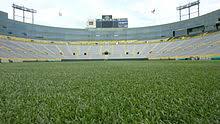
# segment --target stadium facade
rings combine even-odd
[[[8,19],[8,14],[0,11],[0,33],[6,35],[11,35],[19,37],[26,37],[34,39],[56,40],[67,41],[86,41],[109,40],[145,40],[158,39],[172,37],[181,36],[200,33],[204,32],[215,31],[220,29],[219,23],[220,21],[220,10],[216,10],[216,11],[209,13],[205,15],[190,19],[173,23],[155,26],[135,28],[114,28],[108,29],[104,28],[88,29],[75,29],[61,28],[44,26],[25,23]]]
[[[190,19],[173,23],[155,26],[134,28],[105,28],[83,29],[74,29],[51,27],[25,23],[8,19],[8,14],[4,12],[0,12],[0,62],[14,62],[37,61],[65,61],[88,60],[122,60],[139,59],[143,60],[150,59],[170,59],[174,60],[203,59],[207,60],[214,59],[220,59],[220,9],[205,15]]]

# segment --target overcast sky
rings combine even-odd
[[[38,10],[36,15],[35,13],[35,24],[45,25],[58,27],[79,28],[86,28],[86,22],[88,19],[101,18],[101,15],[106,14],[111,14],[115,18],[128,18],[129,23],[129,27],[139,27],[155,25],[167,23],[174,22],[179,20],[179,16],[177,10],[176,12],[176,7],[180,5],[187,4],[196,0],[0,0],[0,11],[3,11],[9,13],[9,18],[13,19],[12,18],[12,8],[11,6],[13,3]],[[200,11],[202,15],[215,10],[220,9],[220,0],[200,0],[201,2],[200,9],[202,10]],[[16,14],[22,16],[22,12],[16,10]],[[197,11],[197,7],[193,7],[191,11]],[[18,20],[23,20],[18,16],[15,18]],[[150,12],[155,9],[155,14]],[[61,12],[63,16],[59,16],[59,12]],[[28,22],[31,22],[31,19],[27,19]],[[27,18],[32,16],[27,14]],[[187,11],[182,12],[186,13]]]

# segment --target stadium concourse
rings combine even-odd
[[[0,11],[0,58],[1,62],[15,62],[38,61],[64,61],[87,60],[129,60],[138,59],[142,60],[155,59],[189,60],[211,60],[220,58],[220,10],[215,11],[205,15],[190,19],[173,23],[162,25],[148,27],[134,28],[121,28],[113,29],[115,28],[107,29],[103,28],[91,29],[71,29],[42,26],[20,22],[8,19],[8,14]]]

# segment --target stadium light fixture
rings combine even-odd
[[[198,6],[197,10],[198,8],[197,12],[199,17],[200,15],[200,0],[197,0],[197,1],[186,4],[187,5],[180,6],[176,8],[179,12],[180,17],[180,21],[181,21],[183,16],[184,16],[181,12],[182,10],[187,9],[188,9],[188,13],[189,19],[191,18],[191,14],[192,14],[190,10],[190,8],[194,6]]]
[[[15,10],[17,9],[23,11],[23,17],[22,15],[23,21],[24,23],[25,21],[25,12],[28,12],[32,13],[32,24],[34,24],[34,13],[37,13],[37,11],[33,9],[27,8],[23,6],[19,6],[19,5],[14,4],[12,5],[13,11],[13,20],[15,20]]]

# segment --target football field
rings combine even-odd
[[[220,61],[93,61],[87,62],[69,62],[15,63],[6,63],[0,64],[0,124],[11,123],[220,123]]]

